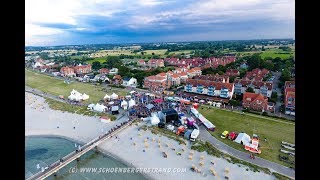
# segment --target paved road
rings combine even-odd
[[[257,157],[254,159],[250,159],[249,156],[251,154],[237,150],[223,143],[211,135],[206,129],[203,125],[200,125],[200,132],[199,139],[210,142],[211,144],[221,151],[239,159],[252,163],[262,167],[268,168],[272,171],[274,171],[280,174],[286,175],[287,176],[293,178],[295,177],[295,171],[292,169],[270,161]]]

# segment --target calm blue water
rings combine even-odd
[[[64,156],[75,150],[75,143],[71,141],[62,138],[50,137],[26,137],[25,146],[25,174],[26,178],[37,172],[41,170],[36,168],[38,163],[40,167],[44,167],[58,160]],[[60,170],[57,175],[57,177],[52,176],[47,179],[51,180],[56,179],[69,179],[73,180],[86,179],[98,179],[115,180],[119,179],[123,180],[127,179],[134,180],[147,179],[140,174],[136,173],[99,173],[101,174],[93,173],[69,173],[70,168],[75,166],[78,168],[85,167],[104,168],[127,167],[126,165],[112,158],[101,153],[97,153],[92,150],[81,157],[80,162],[74,161]]]

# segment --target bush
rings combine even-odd
[[[264,116],[268,116],[268,113],[267,112],[263,112],[262,115]]]

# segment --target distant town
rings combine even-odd
[[[114,161],[121,161],[124,167],[145,169],[155,167],[162,170],[161,174],[140,171],[130,174],[110,172],[110,177],[140,179],[176,179],[177,175],[184,179],[210,179],[214,178],[233,179],[295,179],[295,41],[291,39],[267,39],[261,40],[190,42],[79,45],[38,47],[26,47],[25,54],[26,136],[28,140],[26,153],[30,159],[26,159],[26,179],[44,179],[50,177],[100,179],[106,177],[105,173],[98,174],[76,172],[78,168],[95,165],[100,168],[119,166],[110,163]],[[49,139],[47,136],[61,137],[70,139]],[[172,168],[172,173],[162,168]],[[42,136],[39,140],[33,136]],[[89,157],[83,154],[92,154]]]
[[[192,95],[199,99],[205,99],[209,101],[223,103],[223,105],[229,105],[233,108],[238,108],[260,112],[265,112],[273,116],[285,116],[291,119],[295,114],[295,91],[294,40],[258,40],[254,41],[224,42],[166,43],[134,45],[105,45],[46,47],[26,47],[26,54],[25,63],[27,68],[51,75],[81,82],[110,84],[110,86],[142,88],[158,94],[179,93],[179,95]],[[195,50],[185,50],[189,48]]]

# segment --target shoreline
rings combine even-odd
[[[249,177],[249,179],[274,180],[274,176],[260,172],[247,171],[245,166],[230,163],[223,159],[209,155],[205,152],[199,152],[189,149],[190,143],[185,146],[180,145],[177,141],[170,139],[165,136],[157,135],[153,134],[149,131],[139,131],[138,126],[132,125],[121,131],[116,135],[118,138],[113,137],[103,142],[99,145],[97,150],[104,155],[114,159],[129,167],[142,168],[181,168],[187,170],[184,172],[170,172],[148,173],[140,172],[140,174],[147,179],[161,180],[162,179],[212,179],[213,176],[208,169],[214,168],[219,175],[215,178],[224,178],[225,168],[230,169],[229,178]],[[26,103],[25,109],[26,113],[25,126],[25,137],[60,137],[80,144],[84,144],[99,136],[103,132],[107,131],[113,127],[125,121],[128,117],[124,117],[109,123],[102,123],[98,117],[90,117],[72,113],[58,111],[50,109],[48,105],[43,98],[26,92]],[[200,166],[202,173],[197,173],[190,170],[191,165],[195,164],[199,168],[199,161],[203,161],[204,166]],[[150,140],[153,138],[161,140],[161,147],[155,142]],[[188,159],[188,155],[192,151],[195,153],[193,159]],[[168,158],[163,158],[163,150],[168,154]],[[178,150],[183,153],[179,157],[177,154]],[[180,150],[186,146],[186,152]],[[211,160],[215,161],[214,165],[210,164]],[[147,140],[148,147],[144,147]],[[165,145],[170,143],[170,147]],[[205,158],[201,160],[202,155]]]
[[[125,165],[130,168],[138,168],[134,166],[129,162],[123,158],[102,148],[98,146],[97,151],[98,149],[98,152],[111,158]],[[33,134],[31,135],[26,135],[25,138],[31,137],[40,137],[55,138],[59,138],[68,140],[82,145],[86,143],[84,142],[83,142],[80,140],[79,140],[69,137],[61,135],[47,134]],[[148,175],[145,173],[139,173],[147,179],[155,180],[152,176]]]

